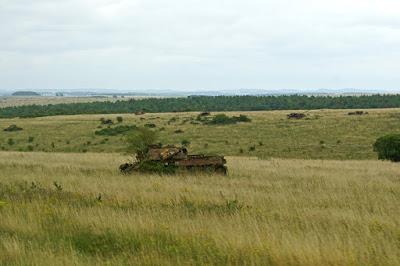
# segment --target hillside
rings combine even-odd
[[[40,96],[40,94],[36,92],[32,91],[17,91],[13,93],[12,92],[12,96]]]
[[[189,149],[194,153],[219,154],[241,156],[255,156],[263,158],[334,159],[377,159],[376,155],[371,148],[376,138],[389,133],[400,133],[400,109],[363,109],[369,114],[358,116],[351,116],[347,114],[353,110],[329,110],[299,111],[307,114],[306,118],[298,120],[288,120],[287,115],[292,111],[234,112],[224,112],[229,116],[247,115],[252,121],[233,125],[205,125],[198,122],[197,117],[198,113],[171,113],[136,115],[132,114],[114,115],[92,115],[60,116],[29,119],[0,119],[0,129],[4,129],[15,123],[24,130],[16,132],[5,132],[0,130],[0,150],[11,151],[102,152],[121,152],[125,151],[124,134],[110,135],[99,135],[94,133],[109,128],[117,128],[121,126],[154,126],[153,130],[157,131],[161,142],[165,144],[179,144],[185,140],[190,142]],[[110,119],[114,120],[114,125],[101,125],[100,118]],[[120,115],[124,120],[120,124],[115,120]]]

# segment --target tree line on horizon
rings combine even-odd
[[[146,112],[151,113],[174,112],[205,111],[255,111],[278,110],[301,110],[324,109],[356,109],[379,108],[396,108],[400,107],[400,95],[375,95],[353,96],[313,96],[292,95],[288,96],[193,96],[178,98],[153,98],[122,100],[114,102],[67,103],[63,104],[33,105],[20,106],[0,108],[0,118],[8,118],[19,117],[24,118],[63,115],[92,114],[110,114],[125,113]]]

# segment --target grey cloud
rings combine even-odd
[[[151,1],[139,0],[84,0],[49,1],[45,0],[2,0],[0,7],[0,89],[23,87],[66,88],[98,87],[127,88],[218,88],[231,89],[247,87],[258,88],[351,87],[376,87],[395,88],[400,79],[393,69],[400,58],[399,50],[400,44],[398,4],[392,0],[371,1],[345,1],[283,0],[279,1],[265,0],[231,1],[193,0],[155,0]]]

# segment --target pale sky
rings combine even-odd
[[[103,88],[127,90],[144,89],[149,91],[157,89],[204,90],[233,90],[242,88],[263,89],[348,88],[373,89],[400,89],[400,0],[209,0],[0,0],[0,90],[17,89],[62,89]]]

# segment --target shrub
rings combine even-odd
[[[23,129],[14,124],[12,125],[11,125],[3,130],[5,131],[12,132],[16,131],[20,131],[23,130]]]
[[[373,146],[374,150],[374,151],[378,153],[378,158],[382,160],[390,160],[396,162],[400,162],[400,134],[390,134],[392,135],[388,135],[378,138],[376,141]]]
[[[106,125],[112,125],[113,123],[114,122],[110,119],[100,118],[100,120],[101,124]]]
[[[28,138],[28,142],[30,143],[34,141],[34,137],[30,136]]]
[[[120,116],[119,115],[116,119],[118,123],[122,123],[123,121],[123,117]]]
[[[154,128],[157,126],[153,123],[148,123],[144,125],[145,127],[150,128]]]
[[[34,147],[32,145],[28,145],[27,148],[28,151],[33,151]]]
[[[255,145],[249,147],[249,151],[255,151],[256,149]]]
[[[157,139],[157,133],[147,128],[141,127],[143,128],[138,128],[134,133],[128,136],[126,140],[128,144],[127,152],[131,153],[136,154],[136,158],[139,160],[143,160],[145,157],[148,150],[148,146],[154,144]]]
[[[185,139],[186,140],[182,140],[181,142],[182,146],[188,147],[186,146],[190,145],[191,142]]]
[[[15,141],[11,138],[9,138],[7,142],[9,146],[10,145],[11,146],[15,144]]]
[[[120,125],[112,128],[110,127],[106,128],[96,131],[95,132],[96,135],[105,136],[115,136],[120,134],[124,134],[130,131],[137,129],[138,128],[134,125],[131,126],[127,125]]]
[[[217,114],[210,120],[206,119],[208,118],[202,119],[200,118],[199,120],[203,122],[204,124],[215,125],[222,125],[235,124],[239,122],[251,122],[251,119],[244,115],[229,117],[227,115],[223,114]]]
[[[184,133],[184,131],[180,129],[176,130],[175,129],[174,133],[179,134]]]

